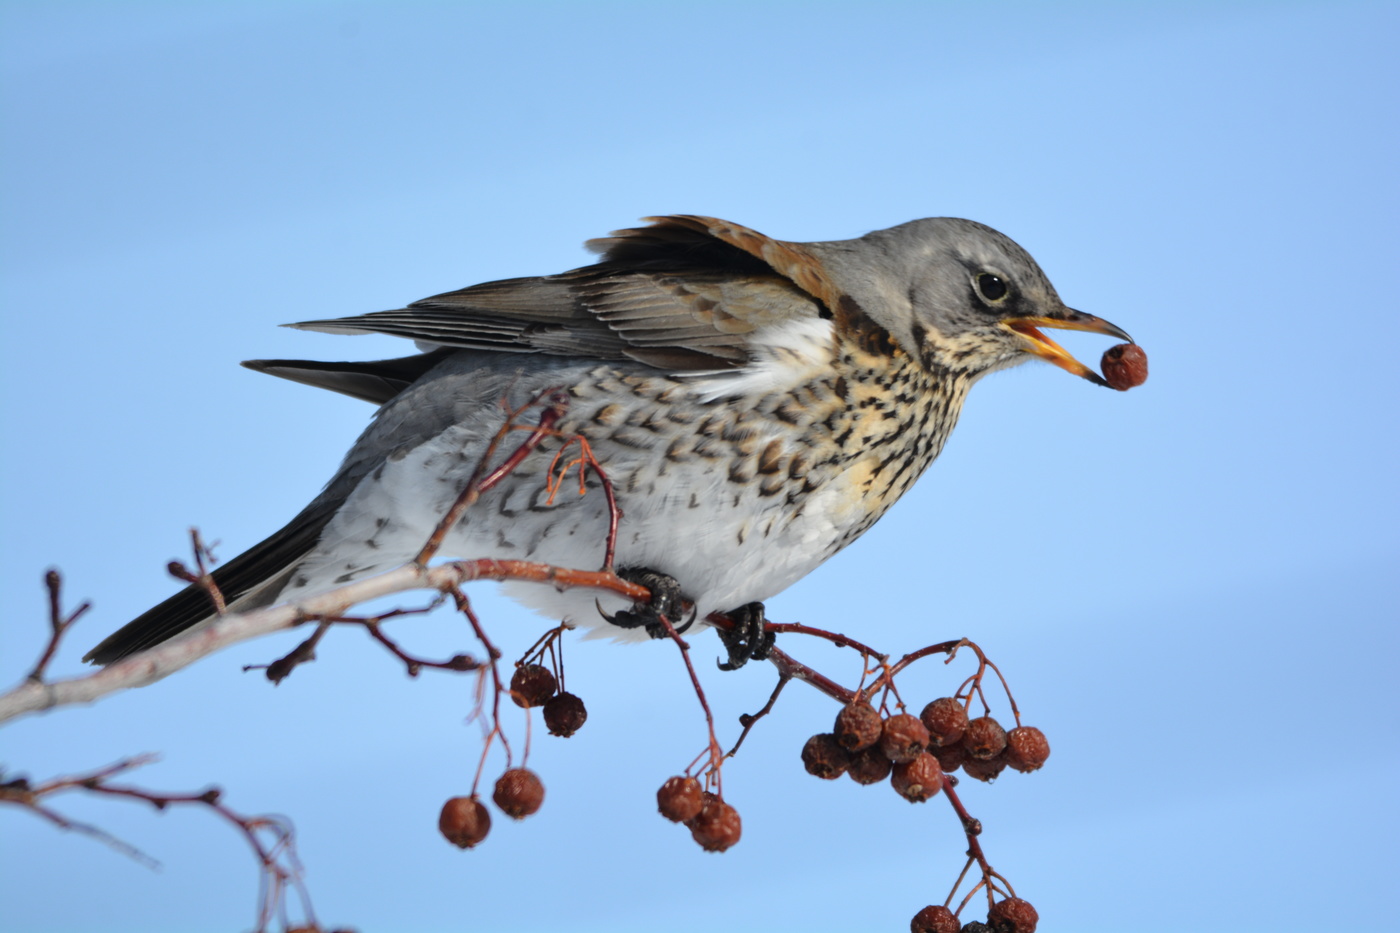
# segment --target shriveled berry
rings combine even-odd
[[[556,693],[557,682],[553,674],[549,669],[537,664],[526,664],[518,667],[512,676],[510,683],[510,692],[512,700],[519,706],[527,708],[541,706]]]
[[[489,832],[491,821],[489,812],[476,796],[451,798],[444,805],[440,813],[439,822],[439,830],[447,840],[460,848],[472,848],[484,840]]]
[[[1006,734],[1002,726],[991,716],[984,716],[970,721],[963,737],[963,744],[969,758],[986,760],[994,757],[1002,752],[1006,745]]]
[[[1019,898],[1014,897],[995,902],[989,911],[988,920],[990,925],[1002,933],[1034,933],[1038,923],[1038,912],[1029,902]]]
[[[989,783],[995,780],[1007,766],[1007,761],[1004,753],[990,759],[978,759],[969,757],[965,759],[962,766],[965,773],[972,778]]]
[[[867,785],[878,783],[886,779],[890,774],[892,765],[877,745],[851,754],[847,775],[860,784]]]
[[[849,751],[856,752],[870,747],[880,740],[883,724],[879,713],[869,703],[861,702],[849,705],[842,709],[836,718],[833,733],[840,744]]]
[[[826,780],[835,780],[845,773],[850,763],[850,755],[833,734],[818,734],[809,738],[802,749],[801,755],[804,766],[808,773]]]
[[[1105,381],[1114,389],[1124,391],[1143,384],[1148,376],[1148,362],[1146,353],[1137,344],[1118,344],[1105,351],[1101,360],[1101,368]]]
[[[951,774],[964,764],[966,757],[966,752],[962,742],[940,747],[932,747],[931,752],[938,760],[943,772]]]
[[[942,787],[942,771],[936,758],[925,750],[912,760],[894,765],[891,782],[896,792],[911,802],[924,802],[936,794]]]
[[[546,701],[543,706],[543,719],[550,734],[563,737],[570,737],[580,729],[587,719],[586,707],[581,699],[572,693],[560,692]]]
[[[931,905],[924,908],[918,912],[912,920],[910,926],[911,933],[960,933],[961,925],[951,910],[941,905],[935,906]]]
[[[961,925],[953,911],[942,905],[930,905],[921,910],[911,921],[911,933],[960,933]]]
[[[1050,754],[1049,742],[1041,731],[1034,727],[1019,726],[1007,732],[1007,743],[1005,753],[1008,765],[1018,771],[1029,772],[1037,770],[1044,765]]]
[[[980,921],[971,921],[962,927],[960,933],[998,933],[992,927]]]
[[[890,761],[898,763],[912,760],[925,750],[929,742],[929,733],[918,717],[903,712],[885,720],[880,741],[880,748]]]
[[[697,817],[701,812],[704,801],[701,783],[693,777],[675,776],[668,779],[657,792],[658,809],[663,816],[674,822],[684,823]]]
[[[706,791],[704,795],[704,803],[700,814],[686,824],[691,830],[692,836],[703,849],[712,852],[723,852],[738,842],[741,835],[741,819],[736,810],[716,795]]]
[[[542,804],[545,792],[541,781],[532,771],[522,768],[514,768],[506,771],[496,782],[493,799],[499,808],[510,817],[518,820],[537,812]]]
[[[968,724],[968,717],[962,703],[951,697],[943,697],[934,700],[926,705],[920,715],[920,720],[929,731],[932,745],[940,747],[955,744],[961,739]]]

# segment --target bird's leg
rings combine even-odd
[[[694,617],[682,624],[678,624],[685,607],[685,601],[679,583],[668,575],[645,568],[622,568],[616,571],[617,575],[626,581],[646,587],[651,593],[651,599],[647,604],[637,603],[630,609],[620,611],[613,615],[604,614],[604,618],[611,624],[627,629],[642,627],[650,638],[666,637],[667,633],[660,620],[661,615],[672,622],[678,633],[686,631],[694,621]]]
[[[745,665],[749,659],[765,660],[774,646],[775,634],[765,630],[766,619],[764,605],[760,602],[752,602],[724,614],[734,623],[730,629],[717,627],[718,633],[729,654],[729,661],[717,664],[721,670],[735,670]]]

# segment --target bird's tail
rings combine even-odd
[[[279,531],[214,571],[212,576],[228,607],[236,612],[258,608],[272,603],[284,587],[299,563],[315,546],[340,502],[319,502],[314,503]],[[159,644],[212,617],[214,612],[210,596],[203,586],[193,583],[113,633],[88,653],[83,660],[96,664],[107,665]]]

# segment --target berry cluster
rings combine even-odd
[[[927,906],[914,916],[910,924],[911,933],[1035,933],[1039,918],[1037,910],[1027,901],[1013,896],[995,902],[990,908],[987,921],[972,921],[961,925],[956,914],[945,906]]]
[[[675,776],[667,780],[657,792],[658,811],[667,819],[684,825],[691,830],[692,837],[705,851],[723,852],[738,842],[741,835],[742,823],[738,812],[717,794],[703,790],[699,779],[687,776]]]
[[[912,802],[925,802],[940,791],[944,776],[961,768],[970,776],[990,783],[1008,766],[1025,773],[1043,766],[1051,751],[1043,733],[1035,727],[1018,726],[1007,732],[991,715],[970,720],[963,702],[948,696],[929,702],[918,717],[905,713],[884,717],[868,702],[859,699],[838,712],[832,732],[813,735],[802,748],[802,761],[807,772],[830,781],[847,774],[859,784],[875,784],[888,778],[896,792]]]
[[[988,715],[969,720],[965,706],[954,697],[942,697],[927,704],[921,713],[920,720],[930,734],[929,750],[937,758],[943,772],[951,774],[960,768],[969,776],[981,781],[992,782],[1009,766],[1018,771],[1028,773],[1042,768],[1050,753],[1048,741],[1040,729],[1019,725],[1007,732],[995,718]]]
[[[1008,731],[991,713],[983,690],[983,679],[990,670],[1006,685],[999,671],[974,644],[966,643],[980,660],[977,672],[962,683],[956,693],[927,702],[918,716],[903,711],[892,713],[884,706],[891,695],[898,700],[892,676],[905,665],[890,666],[877,684],[885,690],[879,709],[869,700],[878,692],[875,687],[855,691],[837,715],[831,732],[810,736],[800,753],[805,771],[828,781],[847,775],[861,785],[887,781],[897,794],[911,802],[924,802],[944,791],[962,822],[969,841],[969,866],[979,865],[982,877],[954,910],[946,905],[925,907],[911,921],[911,933],[1034,933],[1039,918],[1032,904],[1015,896],[1008,883],[988,865],[976,838],[981,826],[968,815],[955,793],[957,771],[990,784],[1008,767],[1023,773],[1043,767],[1051,751],[1042,730],[1023,725],[1008,688],[1007,695],[1017,724]],[[988,905],[987,919],[962,923],[957,916],[978,891],[984,891]],[[972,719],[968,709],[979,699],[985,714]],[[951,655],[960,645],[935,646]],[[962,878],[947,899],[951,903]]]
[[[538,663],[520,662],[509,681],[508,696],[518,706],[525,709],[541,708],[545,724],[552,736],[570,737],[582,727],[587,718],[586,706],[578,696],[560,689],[559,678],[547,667]],[[448,841],[460,848],[472,848],[482,842],[489,833],[491,822],[490,812],[481,801],[474,787],[470,795],[451,798],[444,804],[439,817],[439,830]],[[496,782],[492,798],[497,807],[510,818],[520,820],[537,812],[542,805],[545,793],[543,783],[533,771],[520,767],[507,769]],[[498,717],[492,735],[500,729]],[[552,645],[553,638],[545,642],[546,649]]]

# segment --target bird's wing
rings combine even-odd
[[[827,291],[818,267],[798,244],[783,243],[738,226],[709,218],[677,216],[652,219],[652,226],[620,231],[588,245],[604,255],[599,263],[561,274],[490,282],[424,299],[402,309],[289,325],[297,328],[333,333],[380,333],[414,339],[425,345],[610,360],[631,359],[675,373],[732,369],[748,363],[754,334],[793,320],[830,316]]]

